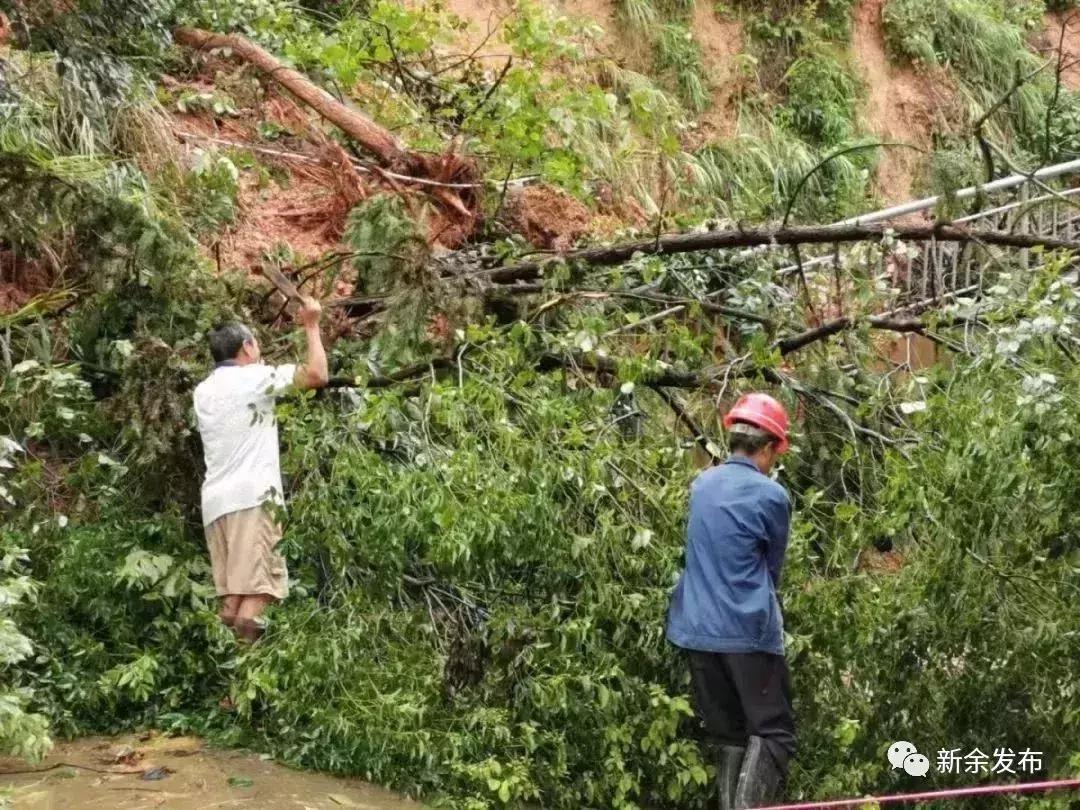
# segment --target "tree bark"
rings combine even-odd
[[[989,230],[969,230],[958,226],[940,225],[861,225],[857,226],[808,226],[783,228],[697,232],[575,251],[537,261],[523,262],[504,267],[480,271],[474,276],[501,284],[532,280],[541,276],[545,265],[554,261],[575,262],[593,266],[607,266],[625,263],[637,254],[660,256],[699,251],[774,245],[827,244],[881,239],[889,230],[898,240],[960,242],[976,241],[992,245],[1016,248],[1044,247],[1048,249],[1064,249],[1080,252],[1080,241],[1028,234]]]
[[[227,48],[284,87],[299,100],[339,127],[387,167],[403,164],[407,152],[392,134],[355,109],[337,100],[298,71],[287,66],[276,57],[241,35],[235,34],[224,35],[187,27],[178,27],[173,32],[175,41],[198,50]]]

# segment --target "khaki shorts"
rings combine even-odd
[[[275,549],[282,535],[281,529],[267,510],[258,506],[224,515],[205,528],[216,591],[219,596],[234,595],[269,595],[281,600],[288,595],[288,576],[284,559]]]

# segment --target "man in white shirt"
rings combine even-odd
[[[216,368],[194,391],[195,414],[202,439],[207,470],[202,489],[202,513],[217,594],[222,600],[220,616],[242,638],[253,642],[262,633],[258,618],[272,601],[284,599],[288,592],[288,578],[284,559],[276,550],[282,531],[273,514],[273,506],[284,506],[274,399],[291,388],[314,390],[328,383],[327,361],[319,329],[321,306],[315,299],[305,298],[296,318],[305,332],[307,355],[304,365],[262,365],[259,344],[248,327],[238,323],[226,323],[214,329],[208,337]]]

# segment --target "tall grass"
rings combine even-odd
[[[53,57],[14,51],[8,56],[12,67],[6,91],[13,97],[13,103],[6,105],[0,120],[0,132],[7,141],[0,144],[5,151],[38,151],[54,154],[112,160],[116,153],[128,157],[143,153],[161,160],[164,155],[175,153],[175,142],[168,130],[163,110],[146,94],[140,95],[131,88],[123,98],[103,97],[86,73],[68,67],[62,72],[57,70]]]
[[[21,98],[0,121],[0,159],[21,162],[65,182],[74,183],[101,178],[111,161],[98,148],[93,132],[80,127],[74,128],[56,114],[57,106],[43,103],[40,99],[27,95]],[[77,133],[78,150],[65,149],[65,140],[72,132]],[[7,188],[5,192],[17,195],[25,191],[17,188]]]
[[[609,88],[625,103],[632,123],[645,133],[656,139],[664,137],[676,128],[685,114],[678,101],[674,96],[658,86],[652,78],[641,73],[622,67],[610,59],[598,64],[596,79],[602,86]]]
[[[949,65],[961,80],[971,116],[975,118],[1009,92],[1018,76],[1026,76],[1039,68],[1043,61],[1028,50],[1023,30],[990,4],[976,0],[892,0],[884,9],[886,42],[898,53],[925,64]],[[1019,87],[990,123],[999,138],[1028,137],[1042,125],[1045,116],[1051,71]]]
[[[658,74],[670,76],[681,99],[692,109],[700,112],[708,106],[709,95],[700,47],[687,26],[680,23],[668,23],[662,28],[654,45],[655,68]]]
[[[617,0],[617,11],[619,16],[632,30],[645,31],[656,24],[658,19],[657,9],[650,0]]]
[[[665,15],[670,19],[676,20],[681,19],[685,20],[692,14],[695,6],[695,0],[661,0],[662,5]]]
[[[712,198],[718,214],[726,217],[762,220],[779,217],[801,179],[819,163],[825,155],[785,128],[761,116],[744,116],[739,132],[733,139],[703,148],[687,159],[687,171],[695,187]],[[809,219],[827,220],[852,212],[865,199],[868,177],[869,157],[856,153],[836,158],[812,177],[801,190],[795,210],[796,215]]]
[[[7,89],[15,100],[0,118],[0,238],[15,239],[43,253],[69,244],[69,225],[87,213],[79,208],[82,193],[92,190],[104,199],[133,203],[163,220],[200,217],[208,205],[205,184],[200,185],[198,176],[181,165],[179,148],[170,131],[164,110],[150,97],[130,90],[123,98],[105,98],[81,80],[45,67],[45,57],[13,52],[14,79]],[[34,196],[33,204],[26,203],[26,196]]]

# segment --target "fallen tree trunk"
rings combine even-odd
[[[593,266],[610,266],[624,263],[639,254],[660,256],[699,251],[777,245],[827,244],[881,239],[888,233],[903,241],[978,242],[1001,247],[1062,249],[1080,252],[1080,241],[1044,236],[992,230],[971,230],[951,225],[858,225],[854,226],[834,225],[742,230],[712,231],[681,234],[609,246],[578,250],[536,261],[523,262],[500,268],[484,269],[472,275],[476,278],[499,284],[533,280],[542,275],[544,266],[553,262],[573,262]]]
[[[408,153],[391,133],[351,107],[337,100],[298,71],[289,67],[276,57],[258,45],[238,34],[218,34],[195,28],[179,27],[172,32],[176,42],[200,50],[226,48],[280,84],[299,100],[308,105],[326,119],[338,126],[366,150],[376,156],[384,166],[406,165]]]
[[[427,194],[444,207],[459,224],[455,238],[448,238],[447,244],[455,244],[471,234],[476,224],[479,206],[475,164],[449,150],[440,156],[411,151],[401,144],[393,134],[357,110],[335,98],[298,71],[289,67],[271,53],[240,34],[219,34],[195,28],[179,27],[173,30],[174,41],[196,49],[227,49],[281,85],[300,101],[337,126],[377,159],[382,168],[373,167],[392,187],[397,188],[396,178],[421,184]],[[443,227],[433,239],[438,240],[454,229]],[[404,178],[394,172],[404,172]]]

